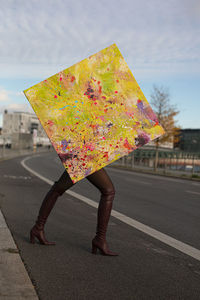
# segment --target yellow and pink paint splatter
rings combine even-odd
[[[58,155],[74,183],[82,179],[105,166],[128,154],[143,145],[165,133],[164,129],[159,123],[155,114],[146,99],[119,50],[115,43],[112,45],[70,67],[23,91],[35,112]]]

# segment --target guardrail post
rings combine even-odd
[[[193,159],[192,166],[192,174],[194,174],[194,153],[193,156],[192,161]]]
[[[133,150],[131,157],[131,168],[134,168],[134,152]]]

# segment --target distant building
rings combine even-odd
[[[35,114],[27,112],[16,112],[10,113],[9,114],[7,110],[4,110],[3,117],[2,135],[3,134],[9,134],[17,132],[18,133],[28,133],[32,134],[33,133],[33,129],[37,129],[38,133],[38,136],[45,137],[47,136],[39,120]]]
[[[38,118],[35,113],[23,112],[12,112],[10,113],[6,110],[4,110],[3,117],[2,135],[9,140],[11,140],[12,148],[17,148],[21,147],[24,148],[28,147],[32,147],[33,142],[37,144],[44,145],[51,145],[51,143]],[[33,137],[33,132],[34,134],[34,140]]]
[[[190,152],[200,152],[200,129],[181,129],[178,137],[179,141],[175,144],[175,148],[177,148],[183,151]]]

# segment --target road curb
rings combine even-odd
[[[0,210],[0,242],[1,240],[0,247],[0,266],[1,264],[0,273],[0,299],[22,299],[37,300],[39,299],[37,295],[34,287],[26,269],[19,253],[19,250],[16,245],[13,238],[11,233],[8,227],[1,209]]]

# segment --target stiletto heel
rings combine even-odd
[[[35,243],[35,238],[37,238],[40,244],[47,245],[56,245],[56,243],[55,242],[51,242],[47,240],[46,239],[44,234],[44,230],[42,229],[38,229],[37,225],[35,225],[30,232],[30,241],[31,243]]]
[[[115,252],[110,251],[107,244],[106,240],[98,240],[94,238],[92,241],[92,253],[96,254],[97,253],[97,249],[99,249],[101,255],[118,256],[119,254]]]
[[[97,254],[97,248],[92,242],[92,252],[93,254]]]

